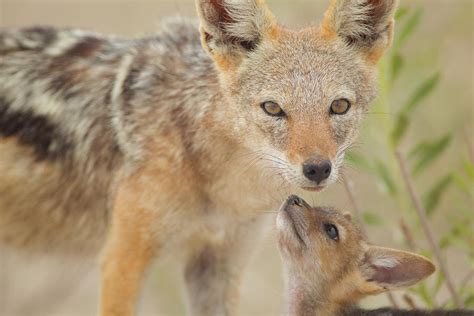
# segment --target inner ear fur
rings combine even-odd
[[[399,0],[331,0],[330,6],[326,12],[322,25],[323,32],[329,37],[337,37],[341,39],[348,45],[364,53],[371,62],[376,63],[391,44],[393,36],[394,18],[394,14]]]
[[[429,276],[435,271],[435,267],[431,261],[424,257],[416,254],[399,250],[374,246],[370,246],[365,255],[361,266],[361,270],[366,282],[373,284],[379,287],[381,291],[385,290],[398,289],[414,285]]]
[[[266,5],[264,0],[197,0],[196,3],[201,26],[200,27],[202,45],[215,60],[219,63],[223,63],[223,59],[228,63],[238,63],[243,56],[248,52],[254,50],[265,37],[270,37],[276,33],[276,21]]]

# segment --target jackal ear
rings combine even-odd
[[[229,63],[236,65],[245,54],[255,49],[266,36],[271,36],[276,30],[276,22],[263,0],[198,0],[196,1],[200,24],[201,40],[203,46],[220,66],[229,66]]]
[[[394,18],[394,13],[397,6],[398,0],[331,0],[330,8],[326,11],[322,26],[323,31],[329,36],[336,35],[349,45],[361,50],[366,53],[369,60],[376,63],[391,44],[393,36]]]
[[[394,289],[402,288],[414,285],[432,274],[435,270],[433,263],[424,257],[413,253],[392,249],[374,246],[370,246],[365,255],[361,268],[362,275],[365,279],[365,292],[379,292]]]

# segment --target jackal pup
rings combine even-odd
[[[355,137],[362,117],[376,93],[376,63],[391,43],[395,0],[333,0],[320,25],[292,31],[278,25],[263,0],[196,0],[201,27],[189,21],[168,22],[154,37],[135,40],[105,37],[90,32],[47,28],[5,29],[0,32],[0,235],[3,243],[32,252],[45,250],[80,254],[97,252],[105,242],[102,265],[101,315],[132,315],[142,278],[152,258],[179,251],[185,262],[184,273],[189,295],[189,310],[196,315],[228,315],[234,313],[238,295],[238,285],[247,252],[255,242],[261,221],[259,211],[277,208],[280,198],[294,188],[318,191],[336,180],[344,153]]]
[[[363,310],[356,308],[354,304],[362,298],[394,289],[399,289],[413,285],[435,272],[435,266],[427,259],[413,253],[371,245],[351,219],[350,214],[344,214],[329,208],[310,207],[303,199],[293,195],[284,202],[278,214],[276,223],[277,227],[279,247],[285,270],[287,305],[288,316],[378,315],[382,316],[409,315],[417,316],[430,315],[473,315],[473,311],[428,311],[414,310],[410,311],[393,309]]]

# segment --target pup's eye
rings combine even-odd
[[[351,103],[346,99],[337,99],[339,100],[335,100],[332,102],[330,110],[332,114],[341,115],[347,113],[351,106]]]
[[[339,239],[339,235],[338,230],[336,226],[332,224],[324,224],[324,227],[325,231],[329,238],[334,239],[332,240],[338,241]]]
[[[285,113],[277,103],[270,101],[269,101],[262,103],[261,106],[265,113],[271,116],[281,117],[286,115]]]

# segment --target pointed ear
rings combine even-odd
[[[276,22],[263,0],[196,0],[198,13],[200,20],[200,28],[202,45],[220,66],[236,66],[247,53],[255,49],[265,36],[275,36],[276,28]]]
[[[352,214],[348,212],[346,212],[342,215],[350,222],[352,222]]]
[[[393,36],[394,16],[398,0],[331,0],[331,4],[325,15],[322,25],[323,32],[328,36],[337,36],[354,48],[359,50],[367,55],[368,60],[375,64],[382,56],[385,51],[391,44]]]
[[[374,285],[377,291],[382,291],[407,287],[415,284],[432,274],[435,270],[433,263],[424,257],[416,254],[393,249],[373,246],[369,246],[361,267],[361,272],[367,283]],[[374,289],[374,287],[367,287],[367,289],[371,288]]]

